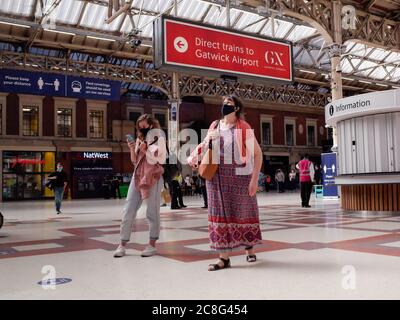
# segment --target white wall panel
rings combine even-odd
[[[340,170],[339,174],[355,174],[385,172],[400,172],[400,112],[395,113],[381,114],[345,120],[337,123],[338,153]]]

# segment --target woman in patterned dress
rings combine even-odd
[[[261,233],[259,223],[259,214],[256,194],[258,186],[258,176],[262,163],[262,152],[249,124],[241,118],[243,107],[240,101],[236,96],[231,95],[223,98],[223,105],[221,111],[223,119],[214,121],[211,125],[206,138],[193,152],[188,158],[188,162],[193,168],[197,168],[199,161],[199,156],[204,150],[204,146],[208,146],[210,138],[214,141],[213,146],[219,153],[220,160],[217,172],[211,181],[207,181],[208,205],[208,216],[210,248],[219,252],[219,259],[217,263],[209,265],[209,272],[230,267],[229,255],[232,250],[245,247],[248,262],[256,262],[253,246],[261,242]]]

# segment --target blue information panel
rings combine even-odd
[[[335,178],[337,175],[337,153],[322,153],[321,156],[322,175],[323,183],[323,193],[324,197],[338,197],[338,188],[335,184]]]
[[[21,93],[49,96],[65,96],[65,86],[66,76],[58,74],[29,72],[21,70],[0,69],[0,91],[4,92]]]
[[[79,98],[83,97],[87,99],[115,100],[119,100],[120,96],[120,82],[93,78],[76,77],[72,76],[67,76],[67,96]]]
[[[120,99],[120,81],[112,81],[95,78],[78,77],[59,74],[33,72],[22,70],[4,69],[0,69],[0,92],[6,92],[28,94],[47,96],[55,96],[79,98],[90,99],[95,99],[115,101]]]

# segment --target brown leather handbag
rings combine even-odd
[[[199,175],[206,180],[212,180],[212,179],[217,171],[218,167],[218,163],[217,159],[213,159],[214,151],[213,153],[212,146],[212,140],[210,139],[207,151],[203,157],[198,169]],[[217,126],[219,127],[219,120]]]

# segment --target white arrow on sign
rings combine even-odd
[[[332,172],[335,173],[335,166],[336,165],[332,164]]]
[[[327,170],[327,168],[325,164],[323,169],[325,174],[326,174]]]
[[[183,53],[187,51],[188,49],[188,43],[186,39],[182,37],[176,37],[174,41],[174,47],[178,52]]]

